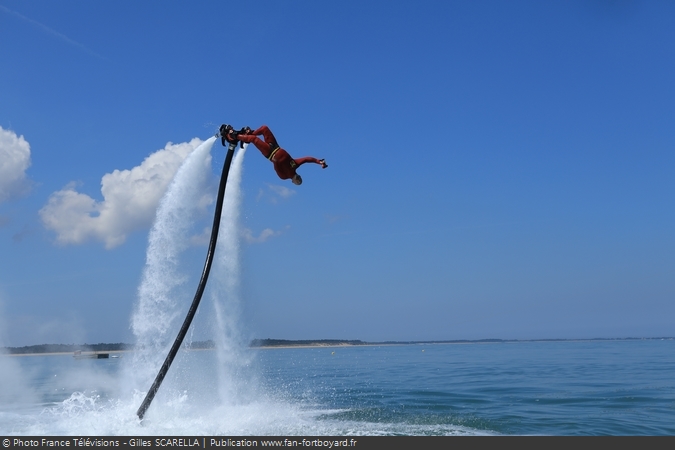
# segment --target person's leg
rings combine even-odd
[[[238,135],[237,139],[245,143],[253,143],[263,155],[265,158],[269,158],[272,150],[269,143],[265,142],[260,139],[254,134],[248,135]]]
[[[279,147],[275,137],[271,131],[266,125],[262,125],[261,127],[251,133],[257,136],[262,135],[266,143],[268,143],[273,148]]]

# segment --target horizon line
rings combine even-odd
[[[304,344],[319,343],[348,344],[356,346],[361,345],[397,345],[460,343],[488,343],[511,342],[553,342],[576,341],[608,341],[631,340],[675,340],[675,336],[661,336],[659,337],[607,337],[585,338],[542,338],[520,339],[487,338],[477,339],[451,339],[429,340],[396,340],[374,341],[366,341],[355,339],[294,339],[256,338],[249,341],[248,347],[261,347],[262,342],[283,344]],[[75,347],[114,346],[122,346],[133,348],[137,345],[121,342],[116,343],[78,344],[48,343],[19,346],[6,346],[0,347],[0,349],[11,350],[15,350],[35,347],[52,346]],[[206,344],[216,345],[214,340],[210,339],[203,341],[195,341],[188,347],[202,346]]]

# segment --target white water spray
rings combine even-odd
[[[208,155],[213,143],[211,138],[195,150],[186,160],[173,181],[159,206],[155,223],[150,233],[146,265],[139,291],[139,305],[132,321],[132,326],[137,338],[137,348],[131,369],[134,373],[134,388],[138,391],[145,391],[158,369],[173,339],[177,321],[191,297],[193,286],[189,286],[186,275],[180,271],[179,264],[181,254],[188,246],[188,229],[194,225],[194,210],[206,181],[210,159]],[[235,155],[230,169],[223,205],[217,246],[211,275],[206,287],[214,309],[213,338],[216,343],[218,394],[221,405],[235,403],[240,399],[238,386],[242,380],[240,369],[247,365],[248,359],[245,353],[239,325],[240,309],[239,281],[240,277],[240,238],[239,215],[242,197],[240,186],[246,149],[242,148]]]
[[[198,214],[208,183],[211,166],[211,158],[210,151],[216,138],[210,138],[194,150],[186,159],[178,171],[159,205],[155,221],[149,235],[149,241],[146,256],[146,263],[138,293],[138,304],[131,322],[132,329],[137,339],[137,348],[134,353],[133,370],[134,388],[146,390],[154,376],[173,339],[169,332],[174,330],[176,320],[182,311],[181,307],[185,302],[187,275],[180,270],[180,256],[189,246],[189,232],[195,218]]]
[[[218,388],[221,404],[231,404],[236,402],[239,397],[237,382],[242,380],[237,375],[240,368],[246,364],[247,359],[242,351],[244,344],[239,326],[240,308],[240,225],[239,219],[242,196],[240,187],[243,170],[243,160],[247,148],[243,148],[235,155],[230,171],[228,185],[224,198],[218,245],[213,271],[216,276],[212,278],[209,289],[215,313],[215,335],[218,364]]]

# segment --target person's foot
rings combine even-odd
[[[227,135],[227,140],[230,142],[237,142],[240,132],[232,130],[231,129]]]
[[[319,159],[319,162],[321,165],[323,169],[327,168],[328,166],[325,161],[325,159],[321,159],[320,161]]]
[[[233,130],[233,127],[231,125],[227,124],[222,124],[219,129],[220,135],[223,136],[227,136],[228,133]]]
[[[250,127],[246,126],[239,131],[239,134],[245,135],[249,135],[251,134],[253,130]]]

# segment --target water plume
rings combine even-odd
[[[242,148],[234,157],[224,198],[218,245],[210,287],[210,296],[212,301],[216,319],[214,329],[218,367],[218,391],[221,402],[230,404],[237,401],[239,394],[238,384],[242,379],[239,375],[241,370],[247,363],[247,358],[243,351],[244,345],[239,325],[240,311],[240,214],[242,198],[241,181],[243,170],[243,162],[246,148]]]
[[[145,265],[138,293],[138,303],[131,322],[131,327],[137,341],[133,359],[133,381],[137,389],[147,389],[171,343],[176,321],[183,309],[187,276],[180,268],[180,256],[189,246],[189,232],[199,211],[202,199],[209,181],[211,170],[211,157],[210,152],[216,137],[212,137],[200,145],[187,157],[175,176],[159,205],[154,223],[150,232]]]

